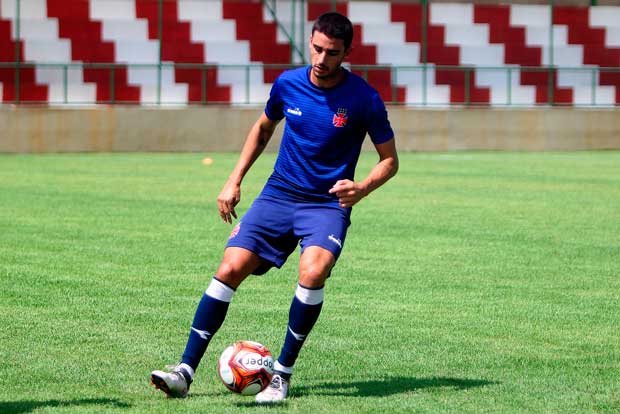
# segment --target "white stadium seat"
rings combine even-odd
[[[429,23],[436,25],[445,25],[449,24],[458,25],[463,24],[463,22],[473,22],[473,4],[451,3],[431,3],[429,9]]]
[[[390,22],[391,17],[390,6],[391,8],[390,2],[372,1],[364,1],[358,2],[352,1],[349,2],[348,15],[352,22],[362,22],[370,24],[375,23],[385,23]]]
[[[380,44],[377,48],[377,63],[387,65],[403,66],[420,65],[420,44]]]
[[[223,11],[222,0],[179,0],[178,4],[179,6],[179,20],[188,21],[193,19],[205,21],[220,22],[223,20]]]
[[[83,72],[80,66],[71,66],[66,69],[66,76],[64,67],[52,66],[38,66],[36,69],[36,76],[38,81],[48,85],[48,101],[51,103],[92,103],[95,101],[96,89],[95,85],[91,83],[84,83],[83,78]],[[65,80],[68,82],[65,91]]]
[[[128,75],[130,84],[139,84],[141,87],[140,101],[144,103],[149,104],[154,104],[160,102],[166,104],[183,104],[187,103],[188,97],[188,84],[176,83],[174,69],[169,65],[163,65],[161,71],[161,85],[158,99],[158,69],[145,67],[141,68],[130,68]]]
[[[512,4],[510,11],[510,24],[513,26],[526,27],[535,27],[548,28],[551,22],[550,8],[546,5],[534,5]]]
[[[186,20],[191,22],[191,33],[193,41],[212,42],[224,41],[231,42],[236,41],[236,26],[234,22],[229,20],[215,21],[213,20],[191,19]]]
[[[620,48],[620,26],[612,26],[606,28],[606,46],[609,47]]]
[[[250,51],[248,41],[214,41],[214,42],[205,42],[207,62],[211,62],[221,64],[246,64],[250,62]]]
[[[20,7],[19,16],[23,19],[47,19],[47,11],[46,0],[20,0]],[[16,8],[17,4],[17,0],[0,0],[0,13],[4,18],[15,19],[17,10]]]
[[[406,86],[406,103],[419,105],[425,103],[433,105],[447,105],[450,101],[450,90],[449,86],[443,85],[437,85],[435,81],[435,69],[433,65],[428,65],[425,72],[422,68],[397,70],[396,81],[398,85]],[[424,80],[426,76],[426,88]]]
[[[598,6],[594,7],[590,7],[589,24],[593,27],[604,27],[608,28],[615,27],[620,27],[620,7],[616,6]]]
[[[98,20],[136,20],[136,13],[135,4],[133,1],[121,0],[90,0],[90,13],[92,18]]]

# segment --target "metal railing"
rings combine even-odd
[[[262,105],[268,97],[268,85],[256,82],[253,73],[268,70],[279,72],[301,65],[277,64],[216,65],[162,63],[156,64],[140,64],[128,65],[113,63],[61,63],[29,64],[0,63],[0,70],[14,71],[18,80],[25,71],[49,72],[45,79],[55,78],[56,82],[48,85],[56,92],[46,100],[28,100],[16,93],[14,99],[4,104],[20,104],[41,103],[55,105],[126,104],[163,105],[210,104]],[[600,85],[600,75],[606,73],[620,75],[620,68],[580,67],[532,67],[506,66],[500,67],[478,66],[474,67],[426,65],[408,66],[346,65],[349,69],[372,83],[374,74],[381,72],[389,74],[390,83],[378,83],[373,85],[382,95],[387,104],[421,106],[441,106],[454,105],[477,106],[533,106],[537,105],[608,106],[618,106],[615,94],[620,93],[612,86]],[[200,78],[192,86],[200,90],[200,96],[188,101],[187,94],[181,97],[170,96],[169,89],[184,83],[163,84],[162,73],[166,71],[193,71]],[[214,99],[207,78],[208,72],[215,70],[220,74],[235,72],[238,83],[228,85],[230,91],[237,91],[227,99]],[[72,81],[70,73],[86,69],[95,72],[98,82],[90,81],[89,85],[107,98],[97,100],[94,96],[89,99],[76,98],[75,90],[82,88],[86,83]],[[120,86],[118,79],[119,71],[128,69],[143,72],[149,80],[155,78],[155,82]],[[126,86],[139,86],[152,92],[140,98],[127,100],[117,97],[117,90]],[[457,82],[439,84],[431,82],[431,71],[456,74],[461,78]],[[540,74],[541,83],[524,85],[520,78],[524,73]],[[558,98],[558,91],[571,87],[573,99],[569,102]],[[558,85],[559,74],[569,75],[578,81],[571,84]],[[471,87],[489,94],[489,99],[479,100]],[[492,84],[481,82],[478,77],[496,79]],[[529,90],[530,96],[526,99],[521,96],[523,90]],[[547,95],[545,100],[536,99],[535,94]],[[450,97],[450,92],[455,90],[460,98]],[[574,95],[580,90],[579,97]]]
[[[275,0],[263,0],[262,4],[290,45],[291,53],[289,64],[243,64],[233,65],[173,63],[162,60],[162,45],[165,41],[163,26],[165,0],[151,0],[157,7],[157,40],[159,48],[157,62],[145,64],[127,63],[29,62],[25,62],[21,46],[25,43],[21,31],[22,9],[28,0],[14,0],[15,10],[7,18],[7,5],[3,11],[3,20],[12,19],[15,43],[14,60],[0,63],[0,86],[14,91],[13,98],[0,103],[20,104],[31,103],[69,104],[120,103],[162,105],[224,103],[241,104],[262,104],[266,98],[264,85],[256,84],[254,73],[266,70],[281,70],[305,64],[307,60],[307,13],[308,0],[290,0],[287,21],[282,21],[282,4]],[[387,103],[424,106],[447,105],[484,105],[503,106],[562,105],[567,104],[558,93],[565,87],[574,87],[569,83],[558,82],[559,74],[575,73],[578,79],[573,82],[580,90],[579,97],[570,104],[577,106],[618,106],[620,86],[611,82],[606,89],[601,81],[601,75],[606,76],[611,73],[620,73],[620,67],[565,67],[556,65],[553,26],[554,7],[562,2],[558,0],[548,2],[550,17],[547,43],[552,47],[544,47],[544,61],[550,65],[531,67],[512,65],[494,67],[486,66],[440,66],[428,61],[428,7],[432,0],[411,1],[422,5],[419,27],[421,35],[419,66],[352,65],[351,69],[369,80],[381,93]],[[193,70],[200,74],[199,87],[199,96],[191,99],[175,97],[168,93],[170,85],[165,84],[163,71]],[[123,89],[118,80],[118,71],[127,69],[147,74],[136,86],[149,91],[138,99],[122,100],[116,92]],[[99,73],[98,82],[87,80],[106,99],[98,98],[86,99],[74,90],[80,86],[70,74],[85,69]],[[33,71],[48,73],[46,84],[55,91],[44,101],[21,95],[31,86],[27,80]],[[218,75],[235,73],[235,82],[219,82],[232,91],[229,99],[214,99],[208,77],[209,71],[217,71]],[[462,81],[451,84],[433,81],[431,71],[456,72],[463,76]],[[535,72],[546,74],[547,79],[534,84],[523,85],[520,74]],[[535,87],[537,95],[544,95],[544,99],[524,99],[520,96],[521,86]],[[373,72],[389,71],[391,83],[387,85],[374,83]],[[489,87],[490,99],[481,101],[475,91]],[[478,79],[490,75],[503,79],[490,85]],[[445,96],[447,88],[458,91],[458,98]],[[324,0],[335,10],[338,2],[334,0]],[[71,2],[85,2],[89,0],[67,0],[67,7],[71,7]],[[616,96],[610,99],[612,88]]]

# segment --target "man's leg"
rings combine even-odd
[[[261,259],[255,253],[242,248],[230,247],[225,250],[224,256],[215,276],[210,283],[197,307],[181,363],[176,366],[171,373],[160,371],[153,371],[151,375],[151,383],[171,397],[185,397],[196,370],[213,336],[221,326],[224,320],[231,300],[236,289],[246,277],[260,265]]]
[[[322,308],[325,282],[335,262],[335,258],[332,252],[317,246],[309,246],[304,251],[300,259],[299,271],[300,273],[299,282],[289,310],[289,318],[287,330],[283,347],[274,367],[276,372],[269,387],[257,395],[256,402],[267,403],[282,401],[288,394],[288,384],[293,371],[293,367],[307,336],[317,321]]]
[[[256,254],[241,248],[230,247],[225,250],[224,257],[213,279],[198,305],[189,335],[188,341],[181,362],[191,368],[191,375],[195,371],[202,358],[211,339],[223,323],[228,309],[229,304],[236,289],[241,283],[260,263],[260,259]]]

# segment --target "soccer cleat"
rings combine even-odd
[[[256,395],[255,399],[257,403],[275,403],[283,401],[287,397],[289,386],[289,380],[284,379],[282,376],[277,373],[273,375],[271,382],[268,387]]]
[[[192,381],[189,373],[177,366],[167,366],[166,368],[171,369],[171,372],[167,372],[156,370],[151,373],[150,380],[152,385],[157,389],[162,391],[170,398],[185,398],[188,393],[189,387]]]

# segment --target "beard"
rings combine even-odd
[[[316,78],[323,79],[328,79],[338,74],[339,70],[340,67],[338,66],[335,68],[330,70],[329,66],[323,65],[313,65],[313,71]]]

